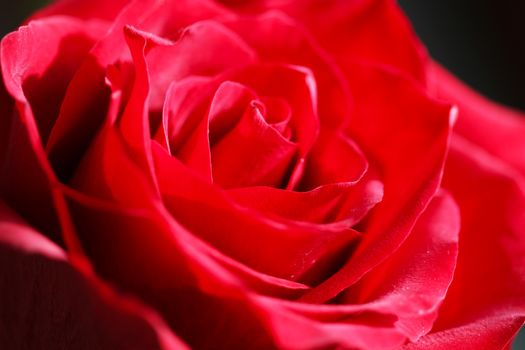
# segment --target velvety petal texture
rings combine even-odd
[[[488,349],[502,349],[523,323],[525,319],[523,261],[525,245],[522,232],[525,222],[522,207],[524,203],[524,187],[517,173],[500,160],[495,158],[479,147],[465,140],[460,136],[456,136],[453,142],[443,185],[454,193],[461,210],[462,220],[458,261],[455,277],[443,306],[433,332],[427,336],[435,349],[457,346],[474,331],[477,335],[477,341],[469,345],[472,349],[482,346]],[[479,218],[480,206],[491,214],[483,220]],[[444,334],[440,339],[434,340],[439,334]]]
[[[3,82],[0,89],[0,347],[4,349],[333,349],[389,350],[400,349],[506,349],[525,320],[525,143],[525,118],[476,95],[429,59],[394,0],[164,0],[100,1],[58,0],[31,16],[24,25],[1,41],[0,60]]]
[[[185,344],[175,337],[159,316],[153,311],[131,298],[119,295],[109,287],[92,275],[90,271],[80,272],[71,265],[65,252],[59,247],[35,231],[12,212],[3,202],[0,206],[0,281],[2,292],[2,302],[0,308],[0,345],[6,349],[28,348],[83,349],[104,349],[127,348],[154,349],[186,349]]]

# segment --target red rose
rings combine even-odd
[[[87,1],[61,0],[34,15],[27,25],[2,39],[1,64],[4,84],[0,90],[0,194],[0,344],[3,349],[275,349],[506,349],[525,319],[525,125],[519,114],[487,102],[461,84],[429,59],[395,3],[388,0],[274,0],[232,1],[193,0]]]

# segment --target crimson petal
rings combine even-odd
[[[502,349],[518,330],[525,320],[525,274],[523,270],[525,263],[525,242],[523,235],[525,220],[522,209],[525,204],[525,184],[520,179],[520,174],[511,167],[482,149],[459,136],[455,136],[452,140],[451,152],[447,163],[443,185],[455,196],[462,214],[458,263],[454,279],[440,312],[435,327],[429,335],[422,339],[421,346],[417,343],[411,347],[417,349],[428,345],[430,349],[443,349],[465,344],[465,339],[476,333],[475,339],[466,343],[473,346],[466,349],[484,348],[491,349]],[[490,213],[481,217],[478,213]]]
[[[331,1],[319,0],[251,0],[247,1],[221,0],[219,2],[238,10],[253,13],[258,13],[269,10],[280,10],[300,23],[309,30],[324,49],[334,57],[339,65],[345,70],[355,61],[363,61],[391,66],[422,83],[426,82],[426,64],[427,58],[425,49],[420,43],[406,18],[395,1],[389,0],[366,0],[358,1],[336,0]]]
[[[164,1],[147,0],[131,2],[117,17],[105,38],[97,43],[76,74],[67,90],[58,119],[50,135],[46,149],[51,162],[61,179],[68,179],[74,171],[77,159],[79,159],[103,122],[108,104],[110,92],[104,82],[106,75],[106,67],[120,60],[130,60],[126,48],[126,43],[123,39],[123,29],[127,25],[162,36],[165,35],[171,38],[183,27],[199,20],[213,17],[223,12],[208,2],[198,1]]]
[[[300,344],[306,348],[312,347],[316,342],[334,344],[347,348],[374,349],[397,349],[404,341],[405,337],[416,340],[430,329],[437,315],[438,309],[447,291],[453,276],[457,255],[459,223],[459,214],[457,206],[448,194],[440,193],[433,200],[402,247],[339,300],[343,304],[314,305],[273,299],[260,296],[255,299],[263,310],[271,314],[273,330],[285,349],[292,344]],[[435,269],[439,271],[429,284],[428,274],[435,274]],[[302,335],[296,332],[303,331]]]
[[[347,131],[363,150],[372,165],[381,166],[378,170],[385,187],[385,196],[372,215],[361,244],[356,252],[344,267],[333,276],[307,294],[303,300],[313,302],[321,302],[329,300],[354,283],[394,252],[406,238],[416,221],[437,191],[440,183],[452,125],[455,116],[449,107],[429,98],[414,82],[395,72],[372,65],[355,64],[348,76],[355,98],[356,110]]]
[[[269,187],[250,187],[229,190],[229,195],[242,205],[262,211],[270,215],[276,215],[287,219],[313,223],[327,224],[336,223],[350,227],[356,224],[368,213],[371,208],[381,201],[383,194],[383,186],[372,174],[365,175],[368,170],[368,164],[358,147],[345,136],[331,131],[326,131],[321,133],[308,157],[299,188],[305,192],[285,190]]]
[[[307,67],[311,69],[318,87],[319,109],[319,117],[322,124],[338,127],[347,121],[351,108],[352,98],[347,86],[343,73],[333,60],[307,31],[302,28],[300,23],[296,23],[293,19],[278,11],[271,11],[255,17],[241,17],[234,20],[225,21],[225,25],[232,29],[252,47],[256,50],[261,59],[266,62],[285,62],[296,65]]]

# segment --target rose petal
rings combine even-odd
[[[150,259],[145,259],[150,262],[145,266],[135,257],[128,262],[136,267],[127,270],[124,265],[114,264],[112,256],[120,256],[126,261],[137,254],[127,250],[132,241],[141,237],[143,228],[152,227],[159,228],[163,234],[166,229],[161,227],[148,209],[123,206],[79,192],[71,188],[62,186],[63,190],[69,199],[70,205],[74,213],[81,237],[86,245],[88,253],[96,266],[109,278],[118,280],[131,288],[142,284],[135,274],[146,270],[153,265],[160,258]],[[191,247],[197,248],[198,254],[195,264],[198,264],[200,255],[211,259],[222,268],[234,275],[245,285],[260,293],[283,298],[294,298],[309,287],[303,284],[273,277],[256,271],[239,262],[224,255],[214,247],[207,244],[183,230],[182,239]],[[173,237],[160,235],[157,238],[162,249],[154,248],[142,251],[146,255],[155,252],[160,253],[165,250],[173,252],[165,254],[175,259],[173,263],[162,263],[163,269],[176,269],[181,268],[175,254],[180,248],[174,247]],[[125,234],[121,236],[112,234],[117,227]],[[104,239],[109,243],[103,247],[97,247]],[[126,244],[121,244],[116,242],[127,239],[131,241]],[[102,221],[108,223],[104,225],[97,224]],[[156,273],[147,278],[156,278]],[[152,282],[152,286],[157,286],[158,282]],[[94,229],[101,234],[93,234]],[[182,279],[180,283],[189,283]],[[140,239],[136,243],[140,245]]]
[[[214,92],[217,86],[215,79],[208,77],[190,76],[171,83],[168,88],[164,102],[161,123],[158,127],[153,138],[167,150],[171,154],[173,149],[176,153],[179,148],[184,147],[187,141],[198,127],[207,111]]]
[[[63,198],[60,192],[50,184],[55,184],[57,180],[43,149],[42,136],[46,138],[60,104],[60,95],[67,85],[78,63],[73,60],[67,64],[59,64],[63,58],[80,59],[87,51],[94,38],[104,30],[105,24],[85,22],[61,17],[56,17],[34,22],[7,36],[2,42],[1,58],[3,75],[6,87],[16,101],[17,113],[6,117],[11,118],[10,145],[7,156],[7,161],[2,168],[5,173],[2,177],[2,192],[6,200],[29,220],[55,241],[60,243],[63,239],[73,253],[80,253],[81,249],[73,233]],[[44,103],[46,107],[41,112],[33,112],[33,107],[40,109],[42,101],[32,99],[32,93],[40,99],[40,95],[50,96]],[[58,65],[64,71],[55,78],[45,78],[51,71],[58,69]],[[44,135],[40,136],[39,127],[44,130]],[[27,87],[27,81],[32,81],[33,86]],[[45,37],[47,41],[42,40],[40,33]],[[76,37],[79,42],[69,40]]]
[[[327,128],[322,130],[306,160],[304,172],[300,182],[298,186],[300,190],[310,190],[327,184],[344,183],[358,183],[368,170],[368,162],[365,156],[356,144],[352,140],[342,133]]]
[[[0,86],[0,112],[2,116],[0,120],[0,147],[1,151],[0,162],[0,191],[3,201],[7,202],[11,207],[16,208],[21,214],[50,239],[60,245],[64,245],[60,232],[60,224],[53,203],[53,195],[49,187],[47,178],[48,174],[41,168],[37,154],[31,146],[31,139],[26,126],[22,121],[16,109],[15,101],[8,93],[3,82]],[[34,142],[39,144],[38,139]]]
[[[457,254],[457,237],[459,229],[459,214],[457,206],[449,195],[442,193],[435,197],[418,221],[413,231],[398,251],[337,300],[338,304],[318,305],[279,300],[259,296],[255,298],[263,310],[271,315],[273,329],[286,349],[291,345],[287,342],[297,342],[310,349],[316,342],[334,344],[347,348],[380,349],[396,349],[404,341],[399,338],[408,337],[416,340],[430,329],[436,317],[439,306],[444,298],[453,276]],[[294,339],[296,327],[309,327],[311,331],[303,333],[301,339]],[[292,336],[286,336],[290,331]]]
[[[151,52],[147,59],[152,83],[151,106],[153,110],[158,109],[162,106],[168,86],[173,82],[193,75],[200,76],[213,76],[255,62],[257,57],[253,49],[248,46],[232,31],[220,23],[210,20],[198,22],[186,27],[176,42],[172,45],[161,47]]]
[[[379,312],[389,312],[396,315],[398,319],[395,324],[401,332],[414,341],[429,331],[438,314],[438,309],[446,294],[453,277],[458,253],[458,236],[460,225],[460,216],[458,207],[450,195],[443,193],[437,194],[419,219],[410,235],[400,248],[391,257],[369,273],[361,280],[338,299],[342,303],[365,304],[378,304],[375,309]]]
[[[164,103],[162,122],[163,128],[158,131],[156,136],[157,140],[165,138],[171,152],[190,166],[195,168],[211,179],[211,163],[209,151],[208,130],[208,123],[206,109],[221,79],[219,78],[207,82],[200,76],[211,76],[243,66],[255,61],[255,53],[248,47],[233,33],[218,23],[210,21],[203,21],[186,28],[180,39],[172,45],[159,48],[151,53],[148,58],[148,64],[151,69],[151,79],[152,83],[150,108],[154,110]],[[220,55],[212,58],[202,54],[203,47],[209,52],[220,52]]]
[[[285,190],[269,187],[252,187],[229,190],[229,195],[242,205],[261,211],[270,215],[276,215],[287,219],[313,223],[331,224],[335,222],[351,227],[359,222],[383,197],[382,184],[371,176],[362,179],[368,169],[368,163],[359,149],[346,137],[330,131],[322,132],[309,156],[302,181],[301,189],[311,189],[305,192]]]
[[[60,15],[79,18],[82,19],[92,19],[97,18],[107,20],[113,20],[118,14],[130,1],[128,0],[114,0],[110,1],[100,0],[92,0],[88,1],[76,0],[57,0],[32,15],[27,21],[48,17]]]
[[[445,350],[457,348],[468,350],[476,350],[481,349],[492,350],[511,349],[512,345],[508,342],[518,332],[524,321],[522,317],[515,317],[487,316],[478,319],[474,322],[453,327],[433,332],[423,337],[417,343],[410,343],[402,347],[403,350]]]
[[[256,92],[252,89],[239,83],[228,81],[223,81],[217,89],[210,105],[208,118],[209,122],[209,140],[211,147],[219,141],[230,131],[237,125],[243,116],[250,102],[260,100]],[[267,106],[259,106],[263,108]]]
[[[317,86],[313,75],[309,68],[285,64],[262,63],[249,66],[243,70],[233,73],[231,80],[238,82],[251,88],[260,96],[278,97],[284,99],[289,104],[292,111],[292,118],[290,125],[293,134],[290,140],[297,143],[299,150],[300,159],[306,157],[307,153],[310,151],[318,136],[320,127],[317,112]]]
[[[145,174],[149,174],[149,181],[152,187],[156,187],[156,180],[151,172],[153,168],[151,160],[148,115],[148,99],[150,91],[150,80],[147,62],[145,58],[146,52],[155,48],[163,53],[151,62],[162,66],[160,59],[165,59],[172,54],[184,53],[185,57],[180,57],[185,63],[191,56],[192,50],[199,46],[199,40],[205,40],[202,44],[206,44],[207,40],[217,41],[223,38],[227,44],[231,36],[211,29],[217,29],[217,25],[211,22],[202,22],[187,29],[188,35],[184,36],[177,42],[173,44],[163,39],[128,26],[125,30],[125,36],[129,45],[135,66],[135,79],[132,91],[123,114],[117,120],[122,137],[130,151],[135,155],[133,159],[137,162],[139,167],[145,170]],[[173,79],[181,78],[192,72],[185,64],[173,66],[167,75],[171,74]],[[205,69],[205,62],[200,63],[192,62],[197,75],[200,69]],[[86,175],[82,175],[88,182],[92,182]],[[83,165],[87,172],[90,167]],[[206,141],[205,149],[209,148]],[[116,118],[110,116],[108,120]],[[202,157],[204,161],[207,157]]]
[[[395,318],[390,315],[384,316],[371,313],[361,312],[334,320],[325,322],[309,317],[305,317],[299,312],[292,311],[285,305],[276,300],[254,296],[254,301],[258,307],[258,313],[263,315],[270,327],[269,331],[275,339],[278,348],[308,349],[339,348],[377,350],[392,350],[397,349],[403,344],[405,337],[396,330],[392,325]],[[377,324],[369,325],[373,319]]]
[[[14,97],[20,100],[26,98],[32,110],[43,142],[45,143],[58,114],[67,86],[80,65],[97,39],[101,37],[109,27],[108,23],[96,21],[85,21],[64,17],[51,17],[43,20],[33,21],[28,25],[20,27],[17,31],[6,36],[2,41],[1,56],[4,80],[9,91]]]
[[[231,349],[245,344],[263,344],[267,348],[270,341],[260,320],[250,312],[251,306],[246,304],[245,293],[248,286],[261,292],[272,293],[280,298],[296,296],[307,287],[298,284],[276,279],[256,273],[227,259],[210,246],[197,239],[174,221],[161,207],[145,203],[139,208],[130,208],[123,202],[116,204],[66,190],[78,231],[88,255],[93,262],[97,272],[123,289],[138,296],[159,310],[172,328],[194,347],[211,347],[219,341]],[[202,337],[202,327],[206,328],[207,337]],[[111,177],[110,182],[120,181],[119,177]],[[221,315],[221,322],[217,322],[217,314]],[[128,172],[137,171],[129,168]],[[259,335],[254,340],[253,334]]]
[[[277,220],[289,220],[312,224],[328,225],[334,227],[351,227],[359,223],[372,208],[381,201],[383,194],[383,186],[379,180],[371,178],[366,178],[359,184],[349,183],[329,184],[307,192],[299,192],[277,189],[270,187],[250,187],[230,190],[228,194],[238,203],[243,206],[260,211]]]
[[[439,186],[451,128],[454,117],[450,112],[450,107],[440,104],[426,96],[412,81],[391,71],[368,65],[356,65],[352,70],[352,74],[349,78],[355,99],[356,109],[348,130],[353,139],[360,145],[372,165],[382,167],[378,169],[385,186],[385,196],[371,217],[362,242],[357,251],[343,268],[305,296],[305,301],[318,302],[327,301],[350,286],[395,251],[405,239],[419,216],[432,198]]]
[[[447,163],[444,181],[444,186],[452,192],[459,204],[462,216],[458,263],[454,279],[441,310],[433,331],[412,348],[421,348],[428,344],[431,349],[440,349],[449,348],[455,344],[464,344],[465,339],[475,332],[475,340],[467,343],[474,348],[502,349],[525,320],[525,270],[525,242],[523,235],[525,224],[525,217],[522,209],[525,204],[525,187],[519,174],[505,163],[460,136],[455,136],[452,141],[451,152]]]
[[[0,283],[2,291],[2,299],[0,303],[0,317],[2,325],[0,333],[0,344],[6,348],[39,348],[112,349],[119,348],[186,349],[185,345],[173,335],[160,318],[152,311],[132,299],[119,296],[95,278],[75,270],[69,263],[63,250],[30,228],[3,204],[0,204]]]
[[[242,69],[228,72],[216,77],[216,81],[209,81],[208,87],[203,80],[188,79],[180,83],[173,84],[166,105],[168,114],[163,117],[168,132],[171,152],[190,166],[198,170],[206,177],[208,173],[207,162],[209,146],[214,147],[215,159],[222,153],[227,154],[231,151],[241,152],[246,151],[247,156],[237,158],[240,163],[250,159],[258,160],[257,165],[270,166],[273,184],[280,185],[285,171],[292,169],[300,165],[300,160],[306,156],[316,139],[319,127],[316,112],[316,89],[310,71],[301,67],[277,64],[254,64]],[[255,94],[264,97],[268,96],[285,100],[291,108],[292,117],[288,123],[292,140],[297,142],[298,155],[292,164],[291,144],[280,135],[273,126],[268,125],[265,139],[274,134],[279,142],[273,144],[279,146],[273,150],[281,153],[284,157],[277,165],[259,161],[265,159],[272,162],[271,150],[245,138],[243,143],[251,142],[252,146],[245,149],[226,145],[226,126],[234,124],[240,117],[237,113],[239,103],[248,95],[256,97]],[[243,166],[247,181],[255,184],[260,180],[248,179],[258,174],[268,177],[267,169],[262,172],[252,166],[247,168]],[[202,113],[208,101],[208,95],[219,84],[219,89],[212,100],[207,119]],[[217,108],[224,109],[224,106],[214,106],[225,98],[234,98],[227,105],[234,109],[230,112],[215,110]],[[237,178],[228,173],[218,174],[223,184]],[[247,131],[232,127],[230,137],[238,137]],[[235,173],[240,169],[239,165],[230,167],[226,166],[220,170]],[[226,83],[220,86],[220,82],[229,80],[240,83],[246,87]],[[256,149],[260,150],[261,157],[251,155]],[[252,130],[253,135],[264,129],[257,127],[258,131]],[[241,96],[234,92],[238,86]],[[219,167],[227,162],[217,162]],[[232,113],[231,117],[225,118],[224,115]],[[228,155],[229,161],[235,160]],[[237,180],[242,179],[240,174]],[[242,124],[236,124],[240,128]]]
[[[246,1],[224,0],[220,2],[239,10],[254,13],[258,13],[266,10],[277,9],[284,12],[304,25],[313,35],[324,49],[330,53],[344,70],[355,61],[363,61],[390,65],[421,82],[426,82],[426,53],[413,31],[409,22],[403,14],[395,1],[387,0],[372,0],[356,1],[336,0],[332,1],[318,0],[254,0]]]
[[[120,136],[115,123],[119,107],[121,93],[118,82],[110,80],[113,91],[106,123],[78,170],[73,182],[74,186],[85,193],[83,198],[66,190],[68,197],[75,200],[69,203],[75,213],[74,217],[79,234],[88,255],[105,276],[109,275],[120,280],[122,284],[133,290],[140,287],[142,283],[137,277],[140,271],[148,270],[153,262],[150,257],[149,262],[145,267],[129,244],[115,245],[108,243],[104,248],[99,246],[99,239],[107,240],[111,237],[107,235],[98,236],[88,232],[92,223],[107,222],[107,225],[131,225],[138,234],[142,234],[141,228],[148,227],[149,231],[155,228],[163,232],[166,228],[158,227],[159,223],[154,225],[141,223],[149,219],[143,217],[147,212],[155,211],[160,202],[144,171],[138,167],[145,165],[129,157],[129,150]],[[307,287],[296,283],[283,281],[252,271],[214,251],[213,256],[229,271],[242,275],[245,282],[267,292],[283,295],[296,295]],[[160,260],[162,269],[176,269],[186,265],[186,262],[176,261],[168,263],[163,260],[166,256],[175,258],[175,252],[162,254],[163,249],[168,249],[173,243],[171,237],[159,235],[159,241],[151,241],[151,243],[160,245],[147,251],[158,252],[154,261]],[[107,209],[96,202],[85,200],[86,195],[108,200],[117,208],[117,214],[106,213]],[[134,268],[127,270],[121,270],[120,265],[114,265],[111,256],[120,256],[124,259],[130,259],[129,252],[132,258],[127,264]],[[126,221],[121,213],[131,206],[139,209]],[[145,272],[146,276],[153,277],[149,272]],[[154,149],[161,147],[154,143]],[[124,251],[114,249],[124,247]],[[113,215],[110,219],[105,215]],[[166,272],[167,276],[174,272]],[[156,285],[152,280],[151,285]]]
[[[115,20],[112,27],[104,39],[97,43],[90,53],[90,57],[86,60],[73,79],[66,93],[59,117],[51,134],[46,148],[52,163],[60,178],[65,179],[70,177],[76,166],[76,160],[80,159],[85,150],[105,118],[110,92],[105,84],[106,67],[122,59],[129,60],[127,53],[126,43],[123,39],[123,28],[127,25],[162,36],[173,37],[179,29],[196,21],[218,15],[221,11],[210,3],[199,1],[163,1],[147,0],[145,1],[134,1],[121,12]]]
[[[319,108],[319,115],[321,123],[337,127],[348,119],[352,99],[345,80],[344,76],[331,57],[322,49],[311,35],[283,13],[272,11],[255,17],[241,17],[234,20],[225,21],[225,24],[245,40],[250,46],[256,50],[261,59],[267,62],[285,62],[300,66],[309,67],[312,71],[318,88]]]
[[[40,140],[30,136],[26,125],[17,111],[11,111],[9,115],[2,116],[0,128],[8,134],[1,140],[5,145],[5,157],[0,164],[0,191],[2,199],[48,238],[60,246],[65,246],[61,231],[60,217],[55,208],[55,195],[49,184],[49,179],[54,177],[46,171],[41,162],[45,159],[42,148],[40,154],[33,149],[31,138],[36,145],[41,147]]]
[[[232,273],[234,266],[225,262],[207,246],[174,222],[160,216],[148,210],[131,210],[122,206],[100,204],[96,201],[69,193],[71,207],[88,254],[93,260],[98,271],[104,276],[126,290],[131,291],[159,309],[171,326],[193,346],[201,348],[213,347],[218,341],[230,348],[242,347],[247,344],[264,348],[275,347],[273,337],[280,343],[283,335],[277,336],[277,329],[270,332],[264,328],[276,318],[288,324],[295,318],[294,314],[276,305],[271,308],[261,309],[261,303],[247,297],[252,293],[245,289],[245,282],[260,292],[278,292],[280,298],[293,295],[293,286],[286,286],[280,282],[271,287],[276,281],[267,279],[256,281],[251,277],[241,274],[242,279],[235,283],[223,268]],[[286,329],[298,335],[304,330],[310,330],[305,334],[326,336],[309,338],[297,344],[333,344],[338,339],[347,338],[349,332],[355,331],[354,344],[361,339],[370,337],[377,327],[371,329],[367,326],[353,325],[342,328],[322,325],[304,319],[287,328],[280,327],[281,332]],[[403,338],[387,327],[381,338],[376,338],[376,344],[383,344],[394,341],[399,345]],[[207,337],[202,337],[201,330],[204,326],[207,330]],[[217,322],[216,314],[221,314],[221,322]],[[159,280],[160,275],[169,277]],[[156,235],[149,235],[153,230]]]
[[[204,239],[225,253],[255,269],[270,275],[293,280],[298,280],[316,264],[323,257],[329,260],[327,264],[318,264],[329,271],[338,261],[341,251],[351,248],[353,241],[360,235],[347,227],[334,227],[279,220],[273,220],[258,212],[238,205],[219,188],[197,176],[175,158],[171,158],[159,147],[153,147],[158,180],[165,205],[178,221],[193,233]],[[267,259],[268,251],[272,252],[273,259]],[[318,271],[316,278],[325,272]],[[202,220],[202,215],[206,215],[207,220]],[[211,221],[215,225],[208,225]]]
[[[230,131],[214,145],[211,150],[213,175],[214,182],[225,188],[264,185],[278,187],[283,183],[285,174],[297,150],[297,146],[285,138],[274,128],[267,123],[262,113],[260,104],[253,102],[248,105],[244,114],[234,128]]]
[[[136,137],[137,143],[134,148],[129,146],[130,139],[126,140],[116,128],[122,101],[122,88],[119,84],[119,70],[114,67],[108,71],[109,75],[107,81],[112,91],[106,121],[80,163],[70,183],[76,188],[86,193],[102,198],[120,201],[129,205],[140,207],[151,203],[152,199],[159,199],[156,187],[156,179],[151,177],[150,171],[152,167],[148,164],[148,155],[151,151],[144,149],[150,137],[143,134],[146,122],[143,114],[133,109],[133,105],[123,117],[134,118],[137,124],[131,124],[132,120],[128,120],[128,126],[132,128],[129,132],[138,134],[133,135],[127,134],[131,138]],[[142,87],[136,86],[138,106],[145,103]],[[118,177],[122,177],[121,181],[113,182],[109,181]],[[136,171],[137,166],[142,168],[140,173]],[[129,159],[128,154],[133,154],[133,158]],[[129,190],[131,186],[135,187],[133,191]],[[136,162],[136,158],[143,160]]]

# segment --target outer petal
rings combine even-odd
[[[64,92],[76,69],[94,42],[108,27],[102,22],[88,22],[62,17],[54,17],[30,23],[2,39],[1,50],[2,72],[6,89],[16,102],[16,111],[9,115],[3,116],[3,122],[7,122],[5,131],[7,139],[5,162],[2,166],[0,184],[2,195],[9,204],[56,242],[61,242],[59,221],[64,231],[68,230],[68,220],[63,211],[63,198],[50,184],[57,181],[45,156],[42,143],[46,138],[55,121]],[[59,215],[55,214],[54,208],[59,209]],[[73,241],[70,234],[65,240]]]
[[[327,51],[335,57],[339,65],[344,69],[354,60],[359,60],[390,65],[419,81],[424,83],[426,76],[425,66],[426,54],[424,49],[413,32],[408,21],[403,14],[394,0],[364,0],[360,1],[338,0],[252,0],[246,1],[218,0],[231,7],[250,12],[258,12],[270,9],[280,9],[304,25]]]
[[[133,300],[119,296],[87,273],[82,273],[74,269],[69,263],[63,250],[28,226],[1,202],[0,205],[0,288],[2,295],[0,302],[0,347],[8,349],[36,348],[47,349],[129,349],[133,348],[174,350],[187,348],[176,338],[155,313]]]
[[[44,144],[58,114],[67,86],[78,68],[97,39],[101,37],[109,27],[108,23],[97,21],[85,21],[64,17],[53,17],[31,23],[6,36],[2,41],[1,56],[4,81],[10,94],[20,100],[26,99],[33,111]]]
[[[380,304],[376,311],[389,311],[398,317],[395,323],[396,327],[411,340],[416,340],[430,330],[438,314],[439,307],[444,299],[453,277],[456,265],[458,250],[458,236],[460,225],[460,217],[459,208],[449,194],[441,192],[437,194],[419,219],[407,240],[393,256],[368,274],[355,286],[339,299],[343,303],[354,303],[358,304],[375,303]]]
[[[517,317],[488,316],[478,319],[474,322],[433,332],[421,338],[418,342],[405,345],[402,350],[447,350],[451,349],[474,350],[482,349],[487,350],[511,350],[509,342],[523,324],[523,318]]]
[[[525,319],[525,187],[518,173],[502,161],[492,156],[482,149],[459,136],[454,136],[444,179],[444,186],[452,192],[459,204],[462,216],[458,263],[453,282],[444,303],[440,309],[440,314],[432,333],[421,340],[421,347],[416,343],[413,348],[432,349],[444,349],[460,345],[471,344],[465,349],[502,349],[522,325]],[[475,341],[464,342],[475,332]]]
[[[429,82],[431,91],[438,97],[459,105],[459,117],[456,131],[464,138],[481,147],[489,153],[511,165],[525,177],[525,113],[509,109],[491,102],[470,89],[437,64],[433,63],[429,68]]]

